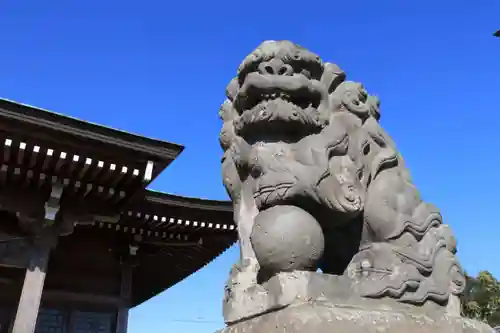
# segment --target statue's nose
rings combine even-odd
[[[259,65],[258,70],[259,68],[259,73],[263,75],[278,75],[291,76],[293,73],[293,69],[290,65],[286,64],[285,65],[282,61],[275,59],[269,61],[263,62]]]

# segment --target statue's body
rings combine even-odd
[[[361,307],[381,303],[390,308],[405,311],[420,308],[423,314],[436,313],[459,316],[458,296],[465,286],[464,273],[455,255],[456,241],[449,227],[444,225],[438,209],[422,200],[394,143],[379,124],[380,114],[378,98],[369,95],[361,84],[347,81],[344,72],[333,63],[323,63],[318,56],[290,42],[265,42],[245,59],[227,89],[227,99],[222,106],[220,114],[224,122],[220,140],[225,153],[222,164],[224,183],[233,201],[241,248],[241,261],[235,267],[227,287],[224,313],[229,324],[294,304],[328,299],[333,304],[338,301]]]

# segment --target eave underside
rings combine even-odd
[[[8,167],[23,176],[29,172],[29,177],[47,176],[69,184],[75,184],[80,188],[88,186],[96,188],[100,186],[105,190],[110,189],[114,195],[124,195],[117,200],[127,199],[143,192],[148,185],[182,152],[183,146],[164,141],[149,138],[94,124],[0,98],[0,144],[4,144],[1,165],[6,171]]]
[[[134,269],[133,276],[133,293],[132,306],[136,306],[159,294],[206,266],[234,244],[235,239],[227,239],[229,240],[211,242],[208,239],[203,246],[181,247],[170,249],[166,252],[147,259],[138,267]]]
[[[121,260],[129,249],[128,245],[131,240],[130,236],[110,229],[87,228],[76,228],[74,234],[61,239],[60,243],[51,256],[47,278],[46,287],[51,290],[63,290],[111,297],[118,296],[120,287],[120,274]],[[183,232],[179,234],[189,236],[187,240],[175,238],[155,242],[154,239],[144,239],[144,243],[139,245],[139,250],[134,258],[132,273],[132,291],[130,306],[135,306],[164,291],[205,266],[227,249],[235,242],[236,238],[235,234],[224,234]]]
[[[124,210],[121,215],[120,222],[120,228],[122,227],[143,229],[142,233],[152,232],[152,233],[170,230],[182,230],[195,232],[212,231],[220,234],[228,232],[234,233],[236,229],[233,218],[233,209],[231,201],[221,201],[201,199],[178,196],[147,190],[145,195],[129,204]]]

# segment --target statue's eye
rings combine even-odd
[[[309,71],[305,69],[304,68],[301,72],[301,74],[305,76],[306,78],[311,79],[311,75],[310,71]]]

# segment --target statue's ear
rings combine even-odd
[[[237,116],[237,113],[233,105],[233,103],[237,95],[239,87],[238,86],[238,82],[237,78],[233,78],[230,82],[226,88],[226,94],[227,98],[221,106],[219,112],[219,117],[225,122],[234,120]]]
[[[335,64],[328,62],[324,64],[324,70],[321,78],[321,82],[328,90],[329,95],[346,79],[346,75],[344,71],[340,67]]]
[[[225,122],[231,121],[235,119],[237,115],[237,113],[232,103],[229,99],[226,99],[221,106],[219,110],[219,118]]]
[[[226,88],[226,95],[229,100],[232,101],[235,99],[239,89],[238,78],[237,79],[236,77],[232,79]]]
[[[376,96],[371,95],[369,96],[368,97],[367,104],[370,106],[369,113],[375,120],[379,121],[380,119],[381,114],[380,113],[380,99]]]

